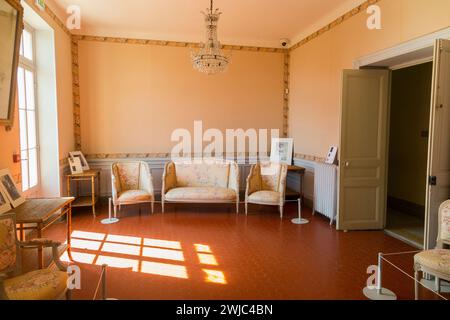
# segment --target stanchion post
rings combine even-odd
[[[378,256],[378,265],[377,282],[377,286],[378,294],[382,295],[382,256],[383,258],[382,253],[379,253]]]
[[[106,278],[107,266],[108,265],[104,264],[102,266],[102,300],[107,300],[107,293]]]

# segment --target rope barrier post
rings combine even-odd
[[[300,225],[304,225],[309,223],[309,220],[305,219],[302,218],[302,201],[300,197],[298,200],[298,218],[292,220],[291,222],[294,224]]]
[[[371,300],[383,301],[386,300],[397,300],[396,294],[389,289],[383,288],[382,283],[382,275],[383,269],[382,265],[383,259],[383,253],[378,253],[378,262],[376,278],[376,286],[368,286],[363,289],[363,292],[366,297]]]
[[[107,300],[107,293],[106,278],[107,266],[108,265],[104,264],[102,266],[102,300]]]
[[[116,218],[117,217],[112,218],[112,198],[109,198],[109,218],[107,219],[102,220],[101,223],[106,225],[113,224],[114,224],[120,221],[120,220]]]

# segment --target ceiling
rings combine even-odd
[[[64,14],[68,6],[77,5],[81,7],[82,28],[73,33],[90,35],[150,39],[159,40],[195,42],[204,41],[204,22],[200,12],[209,6],[209,0],[62,0],[52,0],[58,8],[55,9]],[[220,8],[223,14],[219,23],[219,39],[224,44],[276,47],[280,47],[280,39],[289,38],[293,44],[360,4],[364,0],[214,0],[214,6]]]

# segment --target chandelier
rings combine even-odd
[[[220,73],[225,71],[229,63],[229,56],[224,55],[221,51],[221,46],[217,35],[218,23],[221,13],[218,9],[213,9],[213,0],[211,0],[211,5],[206,12],[202,12],[205,18],[206,28],[207,29],[206,34],[207,39],[205,43],[200,44],[201,48],[199,52],[192,52],[191,54],[194,68],[203,73],[210,75]]]

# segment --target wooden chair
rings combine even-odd
[[[279,206],[280,217],[283,218],[283,214],[285,201],[285,195],[288,166],[284,164],[270,163],[266,164],[257,164],[252,166],[250,173],[247,179],[246,193],[245,196],[245,210],[248,215],[248,204],[255,204],[273,206]]]
[[[19,242],[17,238],[16,222],[14,214],[0,215],[0,300],[56,300],[65,298],[70,299],[70,292],[67,288],[67,280],[68,278],[67,269],[59,259],[58,250],[60,244],[46,239],[37,239],[27,242]],[[21,274],[21,249],[37,249],[40,248],[52,248],[53,258],[54,263],[57,268],[52,268],[33,271],[25,274]]]
[[[445,247],[450,245],[450,199],[441,205],[439,209],[439,229],[436,249],[424,251],[418,254],[414,258],[414,264],[416,284],[415,285],[415,297],[417,301],[419,298],[419,283],[422,278],[420,272],[434,276],[436,281],[436,290],[439,294],[441,290],[441,281],[444,280],[450,283],[450,250],[446,250]]]
[[[121,208],[122,205],[127,205],[149,203],[151,204],[151,213],[154,213],[154,203],[155,199],[152,176],[147,163],[143,162],[122,162],[112,164],[112,200],[114,208],[114,215],[117,216],[117,207]]]

